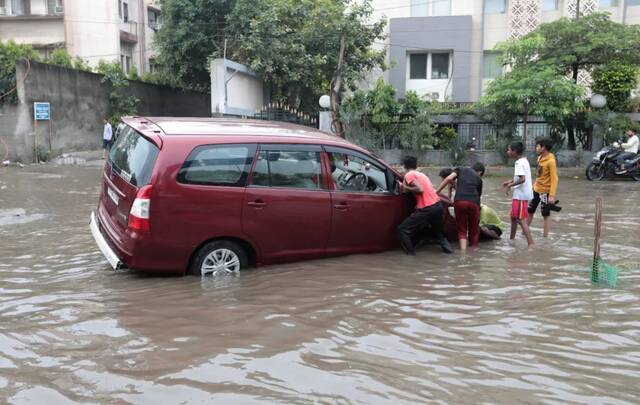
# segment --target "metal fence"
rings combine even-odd
[[[318,128],[318,118],[317,114],[311,114],[301,111],[282,103],[269,103],[261,108],[261,110],[256,112],[251,118],[262,120],[269,120],[274,121],[287,122],[315,128]]]
[[[478,122],[471,123],[460,123],[453,125],[459,135],[468,145],[472,145],[476,149],[482,150],[485,149],[492,149],[487,147],[489,138],[494,141],[494,146],[497,135],[496,127],[490,123]],[[536,121],[527,123],[527,141],[525,146],[527,150],[532,150],[535,146],[535,138],[550,137],[551,126],[545,122]],[[513,137],[516,139],[522,138],[524,134],[524,123],[517,123]]]

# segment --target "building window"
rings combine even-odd
[[[122,3],[123,7],[123,20],[125,23],[129,21],[129,12],[128,3],[124,2]]]
[[[118,14],[121,19],[122,17],[122,1],[120,0],[118,0]]]
[[[428,54],[424,53],[414,53],[410,55],[410,79],[420,79],[422,80],[427,79],[427,58]]]
[[[155,30],[159,29],[160,23],[160,13],[154,10],[150,9],[148,9],[148,25],[150,29]]]
[[[629,6],[635,6],[640,5],[640,0],[627,0],[626,5]]]
[[[502,74],[502,57],[500,53],[496,52],[485,52],[483,55],[483,78],[488,79],[494,79]]]
[[[558,0],[544,0],[543,5],[543,10],[546,11],[553,11],[558,10]]]
[[[154,58],[150,58],[149,61],[149,72],[152,73],[157,72],[158,68],[158,64],[156,59]]]
[[[433,0],[432,5],[432,16],[447,16],[451,15],[451,0]]]
[[[485,0],[485,6],[484,10],[485,14],[496,14],[505,13],[506,11],[506,0]]]
[[[414,17],[424,17],[428,16],[429,3],[425,0],[411,0],[411,16]]]
[[[449,53],[433,53],[431,56],[431,79],[448,79],[449,75]]]
[[[446,16],[451,15],[451,0],[411,0],[411,16],[414,17],[439,16]]]
[[[599,7],[603,8],[604,7],[614,7],[618,6],[618,0],[599,0]],[[627,2],[628,6],[629,4],[633,4],[633,0],[628,0]],[[637,2],[637,4],[640,4],[640,2]]]
[[[47,13],[50,15],[61,14],[63,11],[63,7],[62,0],[47,0]]]

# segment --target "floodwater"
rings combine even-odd
[[[534,224],[536,247],[528,252],[524,239],[485,244],[466,259],[442,254],[434,247],[424,247],[415,258],[396,252],[313,261],[255,269],[233,279],[157,278],[111,270],[96,248],[88,229],[88,218],[97,201],[99,169],[88,167],[0,168],[0,403],[264,403],[341,403],[386,404],[437,402],[444,403],[638,403],[640,396],[640,248],[640,183],[621,181],[597,183],[561,178],[560,189],[563,211],[554,218],[551,238],[542,241],[539,218]],[[621,273],[618,288],[590,284],[588,269],[592,252],[594,197],[605,197],[602,256],[610,263],[631,265]],[[486,201],[506,217],[510,201],[500,193],[501,178],[485,179]]]

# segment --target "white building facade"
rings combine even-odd
[[[136,69],[140,74],[152,71],[154,67],[156,52],[153,47],[153,38],[160,25],[161,15],[159,0],[0,0],[0,41],[4,42],[12,40],[18,43],[31,45],[46,58],[55,48],[65,48],[71,56],[83,58],[92,66],[96,66],[100,60],[119,61],[126,72]]]
[[[386,46],[388,50],[388,61],[392,67],[384,74],[387,81],[396,87],[398,97],[402,98],[408,89],[438,101],[471,102],[477,101],[490,81],[501,73],[500,58],[494,50],[495,45],[510,38],[517,38],[533,30],[541,23],[550,22],[562,17],[575,18],[578,0],[373,0],[374,19],[388,18],[387,39],[375,45],[381,48]],[[596,11],[609,12],[612,20],[626,24],[640,24],[640,0],[579,0],[581,16]]]

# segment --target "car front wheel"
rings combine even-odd
[[[247,268],[248,264],[248,259],[247,254],[241,246],[234,242],[225,240],[220,240],[207,243],[200,249],[192,261],[189,271],[190,274],[200,276],[210,276],[238,275],[240,271]]]

